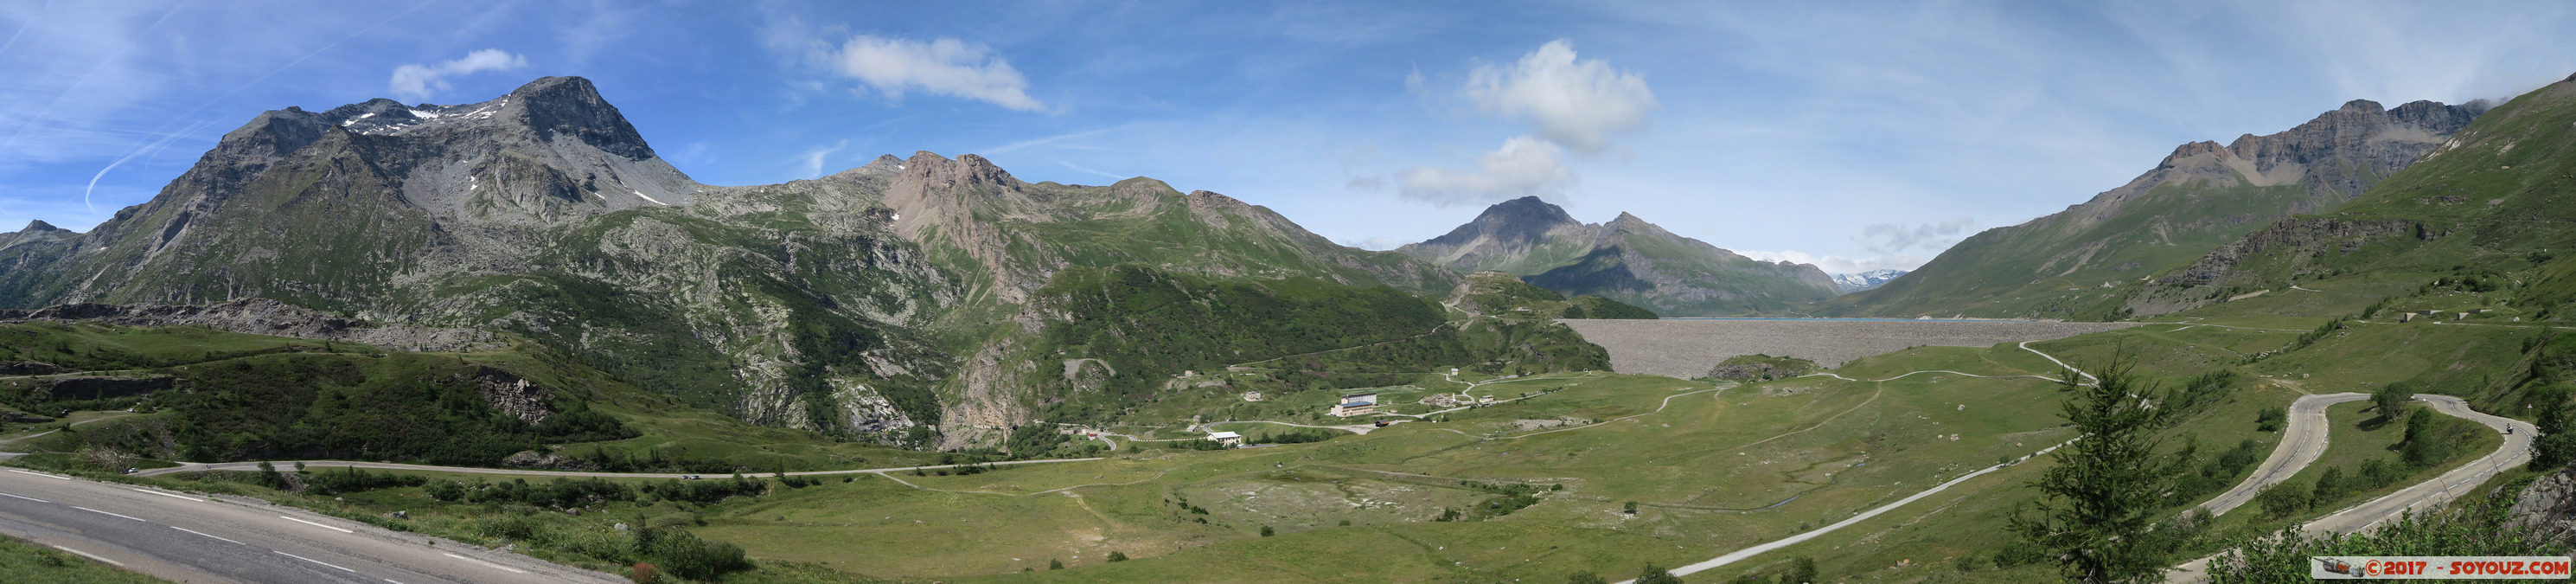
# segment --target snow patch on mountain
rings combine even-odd
[[[1908,273],[1909,271],[1889,269],[1879,269],[1857,273],[1833,275],[1833,280],[1844,293],[1853,293],[1873,289]]]

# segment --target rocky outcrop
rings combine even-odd
[[[538,423],[555,413],[551,404],[554,398],[553,391],[504,370],[482,366],[474,375],[474,381],[487,406],[502,413],[531,424]]]
[[[2306,217],[2282,220],[2236,241],[2220,247],[2178,273],[2158,279],[2158,283],[2169,285],[2216,285],[2222,283],[2233,269],[2248,259],[2269,255],[2296,261],[2330,253],[2352,253],[2373,242],[2395,238],[2413,238],[2425,241],[2439,239],[2444,233],[2438,228],[2430,228],[2418,222],[2406,220],[2350,220],[2328,217]],[[2292,265],[2290,273],[2298,273],[2297,267]]]
[[[2531,534],[2538,541],[2561,546],[2576,542],[2576,474],[2571,474],[2571,469],[2562,469],[2557,472],[2540,477],[2524,489],[2507,512],[2506,519],[2501,528],[2507,530],[2531,530]]]
[[[86,303],[61,305],[33,310],[0,308],[0,322],[49,321],[85,321],[116,326],[145,327],[194,326],[230,332],[363,344],[387,349],[422,352],[463,352],[496,349],[504,346],[495,334],[476,329],[403,326],[381,326],[266,299],[244,299],[208,305],[125,305]]]

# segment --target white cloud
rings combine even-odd
[[[992,55],[986,46],[943,37],[927,42],[859,34],[836,48],[814,42],[809,56],[836,73],[857,79],[891,99],[900,100],[908,90],[979,100],[1019,111],[1044,111],[1048,107],[1027,95],[1028,80],[1005,60]]]
[[[1123,180],[1130,177],[1125,177],[1115,174],[1096,170],[1074,164],[1068,161],[1059,161],[1060,164],[1071,169],[1108,178],[1115,180]]]
[[[1478,205],[1531,195],[1546,197],[1561,195],[1577,181],[1575,173],[1563,163],[1560,146],[1528,135],[1508,139],[1499,150],[1479,156],[1476,170],[1471,171],[1429,166],[1415,167],[1395,174],[1400,196],[1444,206]]]
[[[498,49],[484,49],[470,53],[462,58],[429,65],[409,64],[398,66],[393,72],[389,85],[395,95],[418,99],[426,99],[434,92],[447,90],[452,86],[444,79],[450,76],[470,74],[476,72],[506,70],[526,67],[525,56],[514,55]]]
[[[1660,106],[1641,74],[1618,71],[1599,59],[1580,61],[1568,41],[1559,40],[1547,43],[1510,66],[1487,64],[1475,68],[1466,84],[1464,95],[1476,103],[1480,112],[1507,118],[1526,119],[1534,124],[1540,137],[1585,155],[1597,154],[1609,145],[1609,135],[1643,128],[1648,113]],[[1408,85],[1419,86],[1419,73],[1407,78]]]
[[[848,140],[843,140],[829,147],[819,147],[812,148],[794,158],[795,163],[799,165],[802,175],[808,178],[817,178],[822,177],[825,160],[828,156],[845,148],[848,144]]]
[[[1935,224],[1921,224],[1910,227],[1893,223],[1872,224],[1865,227],[1858,238],[1870,252],[1885,254],[1901,253],[1913,248],[1937,251],[1945,249],[1958,241],[1950,237],[1958,234],[1974,223],[1970,217],[1960,217]]]

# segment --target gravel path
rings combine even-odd
[[[1831,369],[1855,359],[1924,345],[1982,347],[2006,342],[2047,340],[2136,326],[2146,323],[1996,321],[1717,320],[1664,319],[1658,320],[1574,320],[1558,320],[1609,351],[1615,372],[1660,375],[1681,378],[1697,378],[1726,358],[1756,353],[1805,359]]]

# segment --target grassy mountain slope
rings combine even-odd
[[[777,185],[716,187],[695,183],[662,161],[586,80],[548,77],[487,103],[407,106],[382,99],[321,112],[273,110],[232,133],[156,198],[78,235],[39,224],[0,237],[0,307],[39,307],[68,302],[187,304],[262,297],[371,320],[505,331],[532,340],[630,384],[759,423],[889,442],[917,440],[932,428],[955,429],[959,437],[930,436],[956,448],[981,430],[1023,425],[1039,406],[1018,375],[1000,372],[998,358],[1028,344],[1052,315],[1027,311],[1028,297],[1059,270],[1130,263],[1216,278],[1314,278],[1338,284],[1446,293],[1458,276],[1401,255],[1338,246],[1261,207],[1205,191],[1184,194],[1150,178],[1097,187],[1021,182],[977,156],[888,158],[826,178]]]
[[[724,473],[736,469],[831,468],[929,459],[918,453],[827,439],[809,433],[755,426],[628,386],[525,340],[510,348],[464,353],[419,353],[382,350],[364,345],[225,332],[197,327],[134,327],[85,322],[0,322],[0,361],[49,363],[56,373],[0,379],[0,404],[47,417],[69,411],[105,411],[124,417],[7,443],[8,451],[60,453],[85,458],[219,461],[272,458],[338,458],[494,466],[511,454],[569,444],[567,452],[602,452],[650,467]],[[5,436],[26,436],[61,424],[6,424]]]
[[[1451,322],[1440,304],[1387,286],[1361,288],[1307,278],[1269,280],[1214,278],[1169,272],[1137,264],[1123,264],[1103,269],[1071,268],[1062,271],[1033,298],[1032,309],[1059,315],[1013,359],[1027,386],[1050,390],[1048,420],[1099,421],[1167,399],[1191,404],[1208,395],[1228,397],[1247,389],[1279,395],[1308,388],[1307,379],[1329,385],[1401,382],[1442,367],[1467,366],[1493,371],[1542,372],[1607,368],[1606,353],[1558,324],[1544,323]],[[1220,374],[1239,364],[1256,373],[1241,378]]]
[[[1474,315],[1492,314],[1498,316],[1523,318],[1616,319],[1655,319],[1659,316],[1650,311],[1599,296],[1578,296],[1570,298],[1555,291],[1532,285],[1501,270],[1471,273],[1452,294],[1451,306]]]
[[[2372,191],[2333,212],[2285,218],[2124,294],[2121,307],[2136,314],[2154,314],[2213,303],[2256,291],[2285,295],[2300,283],[2339,277],[2373,284],[2351,292],[2386,295],[2435,288],[2482,294],[2485,308],[2511,308],[2534,320],[2560,318],[2576,297],[2576,257],[2561,253],[2576,243],[2576,195],[2569,195],[2576,173],[2576,78],[2542,87],[2495,108],[2415,164],[2383,181]]]
[[[1475,219],[1439,237],[1398,248],[1396,252],[1462,272],[1497,271],[1523,276],[1532,284],[1572,296],[1599,296],[1668,316],[1720,316],[1778,310],[1789,305],[1825,299],[1841,293],[1828,276],[1812,265],[1762,262],[1670,232],[1627,213],[1603,224],[1582,224],[1560,209],[1533,196],[1494,204]]]
[[[2245,135],[2228,145],[2200,141],[2179,147],[2153,170],[2066,211],[1971,236],[1920,268],[1877,289],[1829,300],[1816,310],[1830,315],[2023,317],[2093,319],[2110,316],[2096,308],[2120,285],[2191,261],[2284,216],[2333,210],[2424,155],[2478,116],[2485,104],[2454,106],[2419,101],[2384,110],[2375,102],[2355,101],[2290,130],[2266,136]]]

